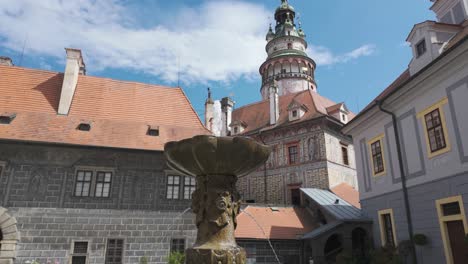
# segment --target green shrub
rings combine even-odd
[[[368,264],[370,263],[368,258],[363,256],[359,256],[353,255],[351,251],[344,251],[337,255],[336,260],[336,264]]]
[[[388,246],[375,250],[371,252],[371,258],[370,263],[375,264],[400,264],[403,262],[402,261],[400,257],[396,248]]]
[[[416,245],[423,246],[428,244],[428,239],[426,235],[422,234],[416,234],[413,236],[413,240],[415,244]]]
[[[139,263],[142,264],[148,264],[148,258],[146,256],[142,256],[144,257],[141,257]]]
[[[184,254],[180,252],[174,252],[176,251],[172,252],[171,252],[168,257],[168,264],[184,264],[185,262],[185,256]]]

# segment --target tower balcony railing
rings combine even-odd
[[[286,73],[284,73],[276,74],[272,76],[266,77],[268,78],[263,78],[262,85],[266,84],[275,80],[287,78],[300,78],[305,79],[309,81],[311,81],[313,80],[313,76],[312,76],[308,73],[290,72]]]

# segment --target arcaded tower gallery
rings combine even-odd
[[[260,73],[262,77],[262,82],[261,93],[264,100],[269,98],[269,89],[276,79],[279,91],[278,92],[279,96],[294,93],[310,89],[316,92],[316,86],[314,78],[314,72],[316,67],[315,62],[306,54],[307,45],[306,36],[300,25],[298,30],[295,23],[296,12],[293,7],[289,4],[287,0],[282,0],[281,6],[277,8],[275,14],[276,25],[274,32],[271,26],[267,34],[266,39],[268,42],[266,49],[268,56],[267,60],[260,66]]]

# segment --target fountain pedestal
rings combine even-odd
[[[167,143],[165,147],[165,154],[168,165],[173,169],[187,175],[196,176],[197,187],[192,197],[192,209],[196,216],[196,223],[198,230],[196,242],[192,248],[186,250],[186,264],[246,264],[245,250],[239,247],[235,241],[234,232],[237,224],[236,218],[240,211],[240,197],[236,187],[238,177],[249,173],[266,161],[270,153],[270,149],[266,146],[262,145],[251,139],[239,137],[232,138],[228,137],[197,136],[193,138],[176,142]]]

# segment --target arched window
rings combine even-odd
[[[273,67],[274,66],[270,65],[268,67],[268,77],[272,77],[274,75],[273,71]]]
[[[3,234],[1,230],[0,229],[0,251],[2,246]]]
[[[292,43],[288,43],[288,49],[292,49]]]
[[[293,73],[299,73],[299,65],[297,61],[293,61],[292,63],[291,70]]]
[[[342,241],[341,237],[337,234],[333,234],[335,235],[330,236],[325,244],[324,253],[327,263],[335,263],[336,259],[336,256],[341,252],[343,248]]]
[[[274,71],[274,75],[277,75],[281,73],[281,69],[282,67],[280,63],[278,62],[276,63],[275,64]]]

